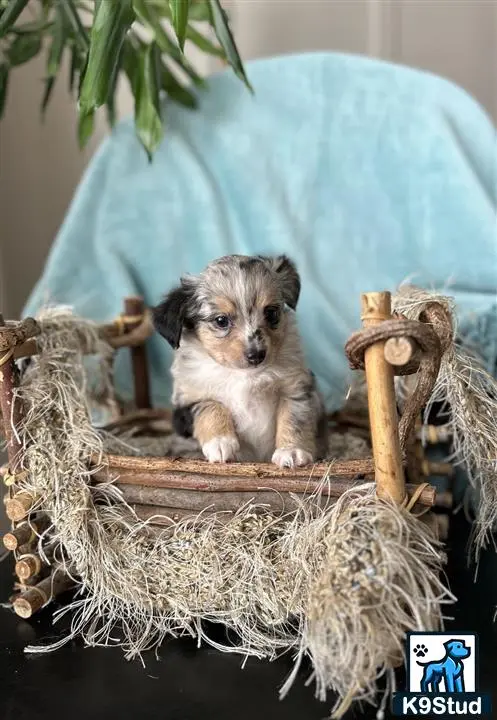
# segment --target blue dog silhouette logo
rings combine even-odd
[[[395,692],[392,699],[392,710],[394,715],[403,717],[418,716],[439,717],[444,720],[453,716],[476,717],[492,717],[492,705],[490,693],[480,692],[478,686],[478,643],[476,634],[471,632],[450,633],[449,632],[408,632],[406,640],[406,658],[407,686],[405,691]]]
[[[426,656],[428,650],[424,644],[417,644],[413,649],[417,664],[424,668],[420,686],[421,693],[436,693],[445,692],[450,693],[465,692],[464,674],[465,670],[463,661],[471,656],[471,649],[461,639],[451,639],[443,643],[445,654],[441,659],[422,661],[417,658]]]

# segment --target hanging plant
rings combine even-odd
[[[226,13],[218,0],[0,0],[0,118],[5,108],[12,69],[28,62],[46,48],[47,59],[44,91],[41,101],[43,113],[47,107],[65,55],[70,56],[69,91],[78,100],[78,136],[81,147],[85,146],[93,131],[95,112],[105,105],[110,125],[115,123],[115,99],[118,80],[123,74],[127,77],[134,98],[136,134],[150,159],[164,135],[164,124],[162,96],[194,110],[197,104],[196,88],[202,88],[205,82],[185,56],[185,45],[187,40],[206,54],[219,58],[231,66],[236,75],[251,89],[231,31]]]

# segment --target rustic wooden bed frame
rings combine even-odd
[[[374,479],[378,498],[403,505],[424,515],[422,519],[445,532],[445,525],[429,512],[436,502],[435,488],[422,481],[432,472],[449,473],[450,467],[428,467],[416,441],[416,421],[433,388],[439,368],[442,342],[448,321],[441,307],[434,304],[420,323],[392,316],[390,293],[366,293],[362,297],[362,329],[351,337],[346,347],[351,366],[366,370],[372,458],[315,465],[311,468],[281,469],[273,465],[253,463],[210,464],[201,460],[106,455],[93,480],[99,482],[114,479],[140,519],[154,518],[153,523],[164,524],[200,512],[233,511],[250,500],[265,504],[276,513],[290,512],[295,506],[294,494],[304,495],[314,491],[325,474],[330,481],[323,490],[325,496],[337,497],[358,483]],[[5,323],[0,315],[0,404],[8,454],[8,467],[4,468],[3,477],[7,490],[4,509],[13,526],[3,537],[4,546],[14,553],[17,579],[11,601],[16,614],[26,619],[70,586],[70,581],[59,573],[54,577],[41,560],[36,549],[38,535],[49,525],[48,519],[31,510],[35,499],[22,489],[22,478],[25,474],[22,450],[15,431],[22,419],[23,410],[20,403],[12,401],[19,378],[17,360],[38,354],[37,337],[41,330],[34,319]],[[129,347],[131,351],[136,412],[121,421],[150,421],[167,416],[167,411],[151,408],[145,343],[152,331],[149,315],[140,298],[127,298],[123,315],[112,324],[100,326],[99,332],[114,348]],[[393,375],[418,373],[417,386],[399,422]],[[446,493],[440,500],[441,504],[451,503]]]

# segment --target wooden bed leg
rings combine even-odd
[[[24,619],[28,619],[51,600],[66,591],[72,588],[74,584],[73,580],[59,571],[55,571],[52,575],[42,580],[36,585],[29,588],[13,600],[13,609],[18,616]]]
[[[393,367],[386,361],[384,351],[385,341],[379,341],[365,351],[365,368],[368,391],[368,401],[377,493],[380,498],[392,500],[400,505],[405,499],[405,485],[398,429],[398,419],[395,396]],[[389,292],[372,292],[362,295],[362,319],[364,327],[375,325],[391,318],[391,296]]]
[[[151,409],[147,353],[145,344],[130,348],[134,383],[135,404],[138,409]],[[143,315],[145,308],[143,299],[139,297],[127,297],[124,303],[124,314],[131,317]]]

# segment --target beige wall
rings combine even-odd
[[[470,91],[497,117],[496,71],[497,67],[497,0],[231,0],[226,3],[231,13],[236,37],[245,59],[273,54],[318,49],[328,49],[369,54],[429,69],[452,78]],[[66,77],[60,79],[44,124],[40,122],[39,107],[44,67],[43,59],[39,59],[17,70],[12,78],[6,116],[0,127],[0,303],[6,315],[17,316],[40,271],[53,237],[56,233],[83,169],[106,131],[105,122],[100,122],[91,146],[83,153],[78,149],[75,137],[74,102],[68,97]],[[132,99],[124,86],[119,96],[122,111],[130,112]],[[214,67],[211,61],[197,57],[196,61],[205,72]]]
[[[97,144],[102,131],[85,153],[81,153],[75,141],[74,111],[67,93],[67,85],[63,77],[58,84],[44,122],[40,121],[39,103],[43,85],[44,60],[40,57],[31,63],[14,71],[10,81],[7,111],[0,128],[0,228],[4,297],[4,313],[10,316],[18,314],[27,293],[37,277],[52,239],[56,232],[84,166]]]

